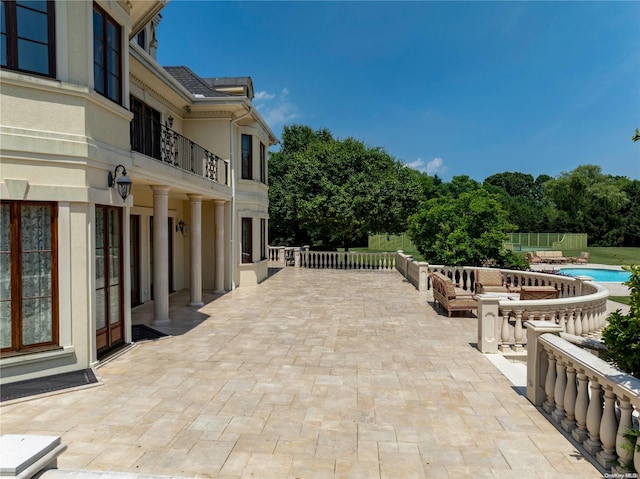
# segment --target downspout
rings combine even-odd
[[[237,206],[236,201],[235,162],[236,149],[234,135],[234,126],[236,126],[238,122],[248,116],[252,113],[253,108],[251,105],[248,111],[237,118],[230,120],[230,168],[232,195],[231,218],[231,263],[230,268],[231,290],[236,289],[235,278],[235,267],[237,259],[235,247]]]

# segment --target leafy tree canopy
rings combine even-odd
[[[506,254],[501,251],[503,242],[507,239],[506,232],[515,230],[515,225],[508,222],[506,212],[502,207],[497,197],[480,188],[469,192],[463,192],[457,198],[441,197],[431,199],[424,203],[419,212],[410,217],[408,234],[420,253],[431,262],[449,265],[466,265],[479,266],[489,258],[499,259]]]
[[[270,163],[270,238],[289,244],[298,244],[305,241],[315,244],[348,247],[360,238],[364,238],[371,233],[399,233],[405,231],[407,215],[416,209],[420,196],[421,187],[418,173],[394,159],[381,148],[372,148],[353,138],[336,139],[326,130],[313,131],[308,127],[295,125],[284,129],[282,151],[271,154]]]

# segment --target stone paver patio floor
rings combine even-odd
[[[533,407],[476,348],[476,317],[445,317],[434,312],[428,293],[419,293],[396,272],[322,271],[285,268],[257,287],[242,287],[207,304],[198,312],[173,308],[173,315],[207,314],[209,318],[181,335],[140,344],[96,370],[105,385],[4,406],[0,409],[1,433],[60,435],[69,449],[58,459],[61,468],[220,478],[454,478],[469,477],[568,478],[602,478],[601,474]]]

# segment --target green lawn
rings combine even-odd
[[[609,299],[613,301],[621,303],[627,305],[631,306],[631,297],[629,296],[609,296],[608,300]]]
[[[588,247],[587,250],[590,254],[589,263],[622,266],[620,265],[640,264],[640,248],[634,247]],[[564,256],[579,256],[582,251],[563,251]],[[407,254],[412,254],[417,261],[426,261],[418,252],[411,253],[407,252]],[[377,252],[376,250],[370,250],[367,248],[351,248],[350,251]],[[523,256],[527,253],[521,252]]]
[[[622,266],[620,265],[640,264],[640,248],[634,247],[588,247],[587,250],[590,254],[589,263],[595,263],[600,264]],[[580,256],[580,251],[563,251],[564,256]]]

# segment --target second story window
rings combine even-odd
[[[262,143],[260,143],[260,180],[261,182],[266,184],[267,180],[266,179],[266,146]]]
[[[122,104],[122,54],[121,27],[101,9],[94,4],[93,19],[94,41],[94,88],[99,93],[119,104]]]
[[[16,1],[2,0],[0,6],[0,65],[8,69],[52,77],[56,76],[55,45],[55,31],[54,4],[53,0],[45,1]]]
[[[252,150],[252,136],[243,134],[241,138],[241,157],[242,161],[241,176],[242,179],[253,179],[253,173]]]
[[[131,123],[131,146],[132,150],[157,159],[161,160],[161,133],[160,112],[154,109],[133,96],[130,96],[130,104],[134,117]]]

